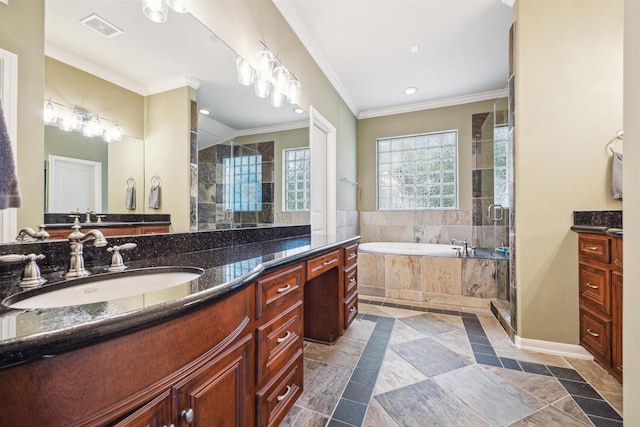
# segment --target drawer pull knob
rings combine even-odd
[[[356,257],[357,255],[356,253],[352,253],[348,258],[350,260]]]
[[[586,285],[587,286],[593,289],[599,289],[599,286],[591,284],[590,282],[587,282]]]
[[[276,340],[278,344],[283,342],[288,339],[291,335],[291,332],[289,331],[287,331],[285,335],[282,337],[276,339],[278,340]]]
[[[588,246],[587,249],[591,251],[597,251],[599,248],[596,246]]]
[[[356,279],[355,278],[351,278],[350,280],[350,284],[352,284],[356,283]]]
[[[594,337],[599,337],[599,334],[596,333],[591,330],[592,329],[587,328],[587,332]]]
[[[182,411],[181,414],[182,419],[188,424],[189,424],[193,421],[194,417],[194,410],[191,408]]]
[[[614,261],[614,264],[619,267],[623,267],[623,264],[621,260],[620,262],[620,260],[616,258]]]
[[[278,288],[277,289],[277,293],[281,293],[286,291],[290,289],[291,288],[291,284],[289,283],[287,283],[286,286]]]
[[[277,401],[280,402],[286,398],[288,396],[292,389],[291,386],[287,385],[286,388],[286,390],[283,395],[277,396]]]
[[[338,261],[336,260],[338,259],[333,259],[331,260],[326,261],[322,264],[325,266],[331,265],[332,264]]]
[[[352,313],[356,311],[356,307],[352,306],[350,309],[350,313],[351,311]]]

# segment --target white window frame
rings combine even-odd
[[[416,134],[396,136],[378,138],[376,141],[376,198],[376,209],[379,211],[396,211],[419,210],[455,210],[459,209],[459,152],[458,145],[459,147],[458,129],[449,129],[440,131],[428,132]],[[455,186],[454,206],[448,207],[407,207],[405,206],[396,208],[390,207],[380,208],[380,179],[381,175],[379,169],[380,160],[379,157],[380,156],[379,145],[381,141],[423,137],[423,136],[447,134],[450,133],[455,133]]]
[[[299,147],[293,148],[283,149],[282,160],[282,208],[283,212],[306,212],[310,211],[311,195],[310,182],[310,178],[311,156],[309,147]],[[307,190],[308,198],[304,200],[307,207],[306,209],[289,209],[287,205],[288,197],[288,193],[287,189],[288,185],[287,172],[287,153],[297,151],[306,151],[308,154],[309,163],[308,161],[306,171],[309,176],[307,183]]]

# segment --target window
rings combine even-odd
[[[442,132],[400,137],[377,139],[378,198],[378,210],[457,209],[457,131]]]
[[[285,149],[283,153],[284,177],[284,205],[283,210],[288,211],[308,211],[310,207],[310,153],[309,148]]]
[[[230,209],[235,212],[250,211],[261,211],[262,193],[262,155],[246,155],[222,158],[223,172],[223,197],[225,209]]]
[[[505,208],[509,208],[509,193],[508,170],[508,160],[510,156],[508,126],[497,126],[494,130],[494,203],[500,205]]]

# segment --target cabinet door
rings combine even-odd
[[[210,427],[225,426],[248,426],[252,424],[253,414],[253,394],[252,335],[248,334],[238,339],[235,343],[230,345],[218,356],[209,361],[174,387],[174,394],[177,406],[177,421],[176,426]]]
[[[114,427],[161,427],[171,425],[172,419],[171,395],[169,389],[120,422],[114,425]]]
[[[622,319],[623,283],[623,275],[617,272],[613,272],[612,277],[612,295],[613,303],[612,324],[613,330],[612,353],[612,365],[615,375],[622,381]]]

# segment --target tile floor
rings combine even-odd
[[[343,337],[333,346],[305,342],[304,355],[305,382],[303,393],[280,426],[354,426],[385,427],[418,426],[622,426],[622,386],[594,362],[537,353],[516,349],[490,311],[469,313],[405,305],[397,302],[368,297],[359,301],[359,314]]]

